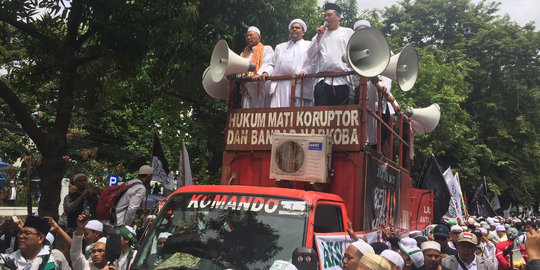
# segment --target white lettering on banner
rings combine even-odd
[[[344,145],[359,144],[358,129],[360,127],[359,114],[359,110],[353,109],[352,110],[318,111],[303,111],[259,112],[260,113],[237,112],[231,113],[229,117],[228,129],[226,135],[226,142],[230,145],[271,145],[271,135],[276,132],[285,133],[318,134],[327,134],[331,135],[334,144]]]
[[[388,194],[388,190],[384,189],[385,188],[376,187],[374,190],[374,197],[373,199],[375,216],[373,220],[372,221],[372,228],[380,227],[386,218],[385,216],[386,210],[386,203]]]
[[[212,209],[233,210],[238,210],[258,212],[262,210],[267,213],[271,214],[277,211],[280,204],[277,200],[270,198],[266,199],[262,197],[241,196],[231,195],[232,196],[224,195],[217,195],[212,199],[209,198],[203,195],[193,195],[187,206],[188,209],[203,209],[208,208]],[[305,211],[305,207],[298,209],[289,209],[292,210],[290,214],[297,214],[295,213]]]

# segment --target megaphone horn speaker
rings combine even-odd
[[[441,114],[440,108],[438,104],[435,103],[428,107],[419,109],[407,108],[404,113],[412,120],[413,124],[413,128],[419,135],[423,135],[425,133],[429,133],[433,131],[437,126],[439,122]]]
[[[378,75],[384,71],[388,65],[390,58],[390,48],[387,41],[384,36],[379,30],[372,28],[363,28],[353,34],[349,40],[347,46],[347,59],[349,64],[355,72],[364,77],[373,77]]]
[[[202,77],[202,81],[203,87],[209,96],[216,99],[228,99],[229,80],[224,76],[222,77],[221,81],[217,82],[217,83],[213,81],[210,75],[211,71],[211,67],[208,67],[204,72]]]
[[[211,57],[210,70],[212,80],[216,83],[220,82],[224,76],[227,76],[233,74],[242,73],[250,71],[254,71],[256,67],[254,63],[251,63],[249,59],[241,57],[230,50],[226,41],[220,40],[215,46]]]
[[[391,57],[388,66],[381,75],[392,79],[393,81],[397,82],[400,87],[403,91],[409,91],[414,85],[417,78],[418,70],[419,66],[418,59],[418,55],[415,49],[411,46],[407,44],[400,53]]]

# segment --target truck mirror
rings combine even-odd
[[[295,267],[299,270],[315,270],[319,268],[317,268],[318,260],[317,255],[315,249],[306,247],[298,247],[293,251],[292,258],[292,262]]]

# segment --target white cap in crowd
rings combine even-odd
[[[153,174],[153,170],[151,166],[145,165],[144,165],[139,168],[139,175],[146,175]]]
[[[47,240],[48,240],[51,245],[53,244],[55,239],[53,235],[49,232],[48,234],[47,232],[46,239]]]
[[[416,268],[421,268],[424,264],[424,257],[422,252],[417,246],[416,240],[409,238],[404,238],[400,240],[399,245],[400,248],[404,253],[408,255],[413,262]],[[411,246],[410,243],[415,243]],[[415,242],[413,242],[409,240],[413,240]]]
[[[498,232],[500,231],[505,232],[506,230],[506,228],[502,225],[497,225],[496,227],[496,231]]]
[[[434,241],[427,241],[421,244],[421,250],[424,251],[429,249],[433,249],[438,251],[441,252],[441,248],[440,244]]]
[[[404,261],[401,255],[398,253],[392,250],[388,249],[382,251],[381,256],[387,259],[394,264],[400,267],[400,269],[403,269],[404,265]]]
[[[375,254],[373,247],[364,241],[360,239],[361,240],[356,241],[350,244],[352,245],[359,250],[362,254],[371,253]]]
[[[106,244],[107,238],[105,237],[103,237],[99,239],[96,243],[101,243]]]
[[[90,229],[96,231],[102,232],[103,230],[103,225],[100,221],[96,220],[91,220],[86,224],[85,228]]]
[[[463,228],[461,226],[457,225],[453,225],[450,230],[451,231],[458,231],[462,232],[463,230]]]
[[[371,25],[369,21],[365,20],[359,20],[354,23],[353,30],[354,30],[360,26],[371,27]]]

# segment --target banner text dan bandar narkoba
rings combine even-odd
[[[309,107],[278,109],[249,110],[235,110],[229,113],[229,121],[227,125],[226,138],[227,150],[256,149],[268,149],[271,145],[271,134],[276,133],[328,134],[331,135],[333,147],[350,149],[351,146],[360,145],[360,112],[356,106],[343,106],[336,109],[323,109],[315,107]]]

